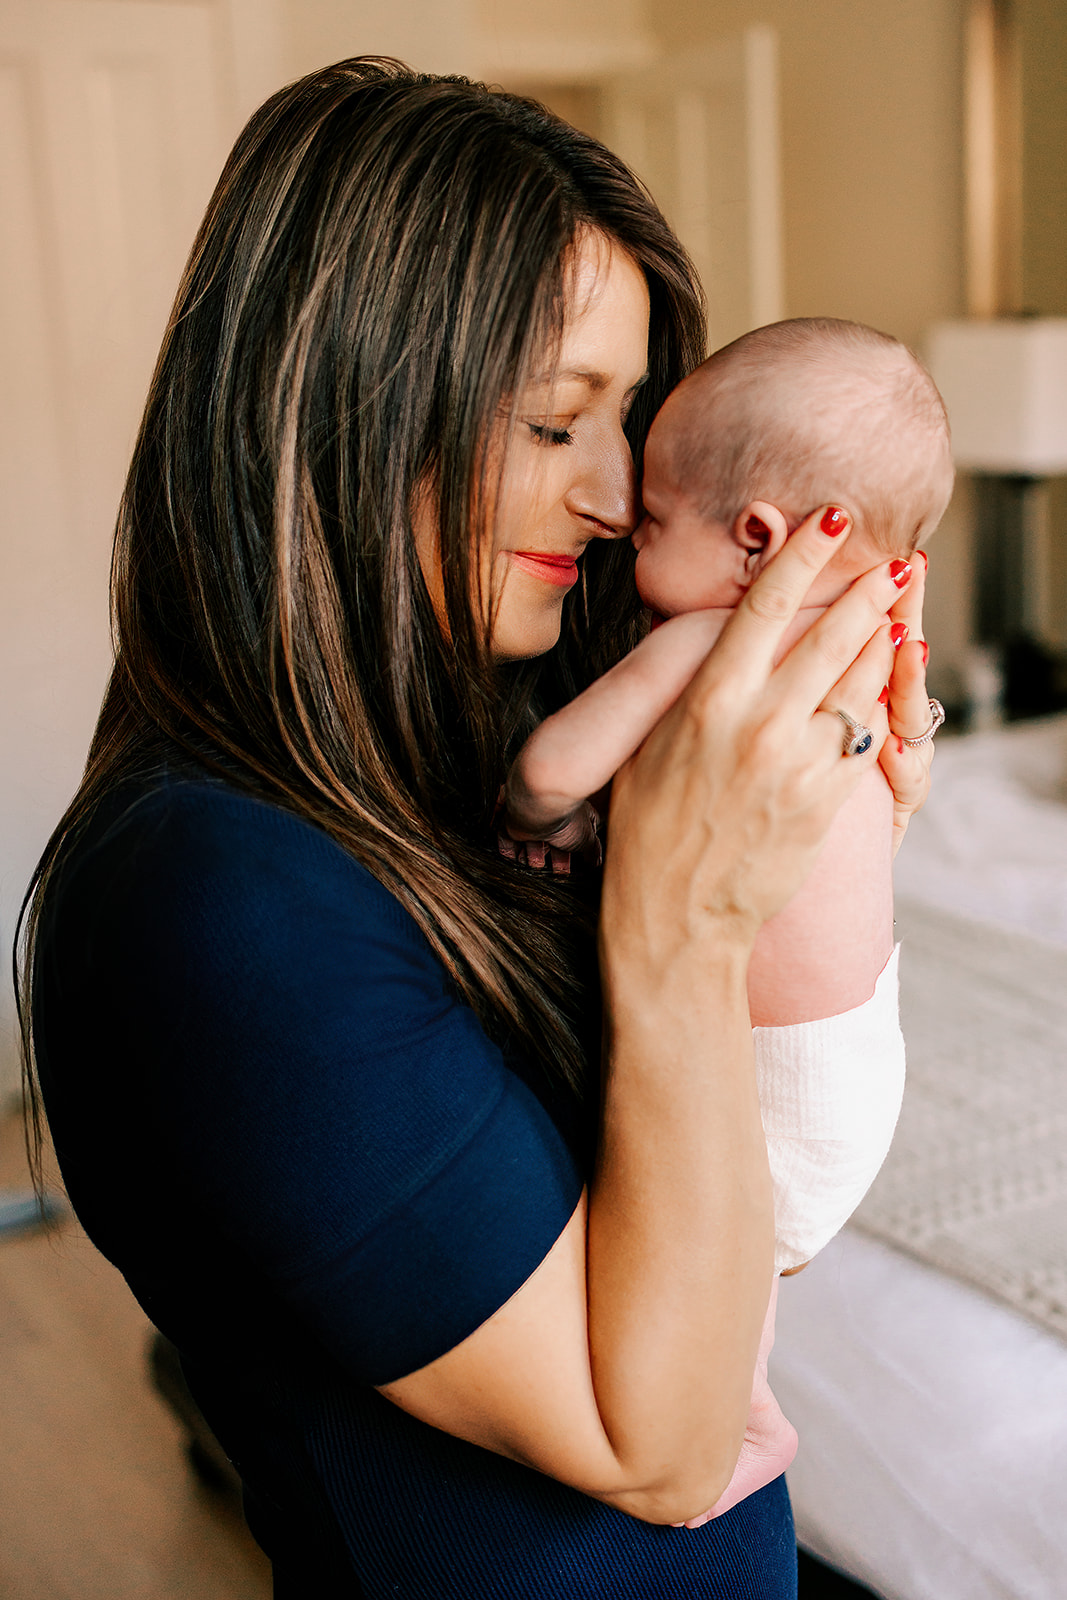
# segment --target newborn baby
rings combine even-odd
[[[529,860],[543,861],[544,846],[578,850],[592,841],[598,819],[591,803],[687,685],[755,577],[805,517],[824,504],[827,533],[854,524],[850,536],[818,576],[781,649],[783,654],[856,577],[891,557],[902,587],[910,577],[909,557],[937,525],[951,497],[953,474],[945,409],[928,373],[901,342],[863,326],[829,319],[801,319],[754,330],[710,357],[669,396],[648,434],[642,490],[645,514],[635,533],[637,587],[653,616],[652,632],[627,658],[535,730],[511,769],[504,791],[506,832],[513,841],[531,841]],[[903,1092],[904,1054],[898,1019],[892,904],[893,800],[880,768],[874,767],[839,814],[809,879],[785,909],[760,930],[748,974],[758,1085],[775,1197],[776,1273],[797,1270],[838,1231],[869,1188],[890,1146]],[[772,1291],[754,1389],[749,1431],[731,1487],[707,1516],[719,1514],[786,1468],[796,1439],[765,1382],[776,1298]],[[849,738],[849,707],[841,707],[843,742]],[[908,631],[898,623],[890,630],[898,647]]]
[[[822,504],[853,532],[819,575],[783,646],[783,653],[857,576],[893,556],[906,583],[909,556],[938,523],[951,495],[953,475],[945,410],[929,375],[902,343],[864,326],[828,319],[801,319],[754,330],[712,356],[669,395],[647,438],[642,492],[645,514],[635,533],[637,586],[654,619],[652,632],[627,658],[536,730],[513,765],[504,791],[508,836],[573,849],[588,843],[594,824],[590,804],[689,682],[749,585],[806,515]],[[810,878],[792,902],[761,931],[749,967],[750,1012],[757,1034],[759,1086],[775,1191],[778,1271],[798,1268],[836,1233],[871,1184],[890,1144],[903,1089],[903,1048],[896,1017],[896,981],[892,931],[892,794],[875,767],[840,813]]]

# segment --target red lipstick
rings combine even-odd
[[[512,551],[508,554],[514,564],[549,583],[561,587],[569,587],[577,580],[578,570],[574,556],[569,555],[539,552]]]

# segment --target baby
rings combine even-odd
[[[713,355],[671,394],[653,424],[646,447],[642,495],[646,513],[635,534],[637,587],[654,616],[653,631],[628,657],[532,734],[511,770],[504,793],[509,836],[574,849],[589,841],[592,819],[588,799],[601,791],[688,683],[749,585],[806,515],[822,504],[846,509],[854,529],[817,578],[782,648],[787,649],[856,577],[891,556],[905,562],[938,523],[951,495],[953,476],[945,409],[930,377],[904,345],[865,326],[828,319],[802,319],[755,330]],[[879,768],[873,768],[842,809],[809,879],[787,907],[760,932],[749,968],[750,1011],[756,1032],[757,1076],[775,1194],[777,1272],[797,1270],[837,1232],[871,1184],[889,1147],[903,1091],[903,1047],[898,1024],[892,901],[892,794]]]
[[[637,588],[653,615],[652,632],[626,659],[535,730],[511,769],[504,792],[507,834],[514,841],[532,841],[527,858],[543,862],[545,845],[571,851],[591,842],[597,819],[591,804],[686,686],[755,577],[809,513],[822,505],[846,509],[854,530],[817,578],[782,646],[783,654],[856,577],[890,557],[905,562],[937,525],[952,494],[953,474],[945,409],[929,375],[901,342],[863,326],[830,319],[799,319],[755,330],[714,354],[668,397],[647,440],[642,493],[646,513],[635,533]],[[775,1195],[775,1274],[758,1358],[746,1436],[732,1481],[716,1505],[688,1528],[721,1514],[788,1468],[798,1441],[766,1382],[779,1273],[799,1270],[842,1226],[869,1188],[890,1146],[903,1092],[904,1054],[898,1019],[892,901],[893,799],[879,767],[869,771],[838,816],[809,878],[787,906],[759,932],[747,976],[758,1088]]]

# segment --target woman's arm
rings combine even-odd
[[[775,649],[815,575],[836,546],[812,517],[761,575],[688,689],[615,778],[601,922],[601,956],[607,1016],[602,1123],[597,1167],[585,1200],[544,1262],[509,1302],[458,1347],[382,1391],[432,1425],[513,1457],[646,1520],[668,1523],[699,1515],[727,1488],[742,1441],[771,1276],[773,1241],[772,1198],[754,1074],[745,975],[756,931],[806,877],[831,817],[875,757],[842,758],[839,721],[817,709],[840,699],[885,734],[877,696],[890,668],[884,616],[897,595],[885,566],[859,580],[775,669]]]

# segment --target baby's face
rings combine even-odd
[[[632,538],[637,552],[635,575],[638,590],[645,605],[663,617],[699,610],[736,606],[751,581],[745,570],[746,551],[735,542],[728,526],[702,516],[674,479],[670,452],[663,446],[663,433],[653,429],[646,446],[642,492],[644,514]]]

